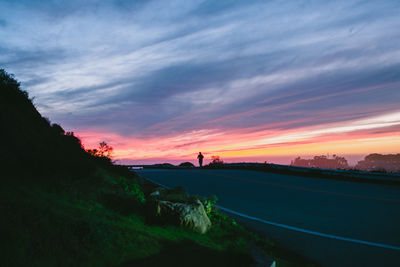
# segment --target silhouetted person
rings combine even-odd
[[[202,167],[203,161],[204,156],[201,154],[201,153],[200,151],[197,157],[199,161],[199,166]]]

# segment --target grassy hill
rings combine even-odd
[[[0,70],[0,98],[1,148],[0,226],[1,245],[0,266],[205,266],[249,266],[254,262],[250,254],[249,241],[263,248],[273,250],[273,244],[264,241],[213,209],[212,220],[213,226],[210,231],[203,235],[177,226],[149,224],[146,220],[146,201],[152,185],[140,183],[137,176],[122,167],[114,166],[108,158],[92,156],[83,149],[79,139],[71,133],[65,133],[61,126],[51,123],[40,115],[25,91],[21,90],[18,82],[4,70]]]

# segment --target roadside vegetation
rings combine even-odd
[[[248,241],[258,242],[267,248],[273,247],[273,243],[267,243],[238,225],[232,220],[217,213],[209,199],[205,201],[206,209],[214,226],[204,235],[178,226],[148,224],[146,220],[146,197],[134,175],[121,175],[111,171],[99,168],[94,174],[83,180],[57,184],[49,183],[9,183],[7,187],[1,187],[2,209],[1,227],[2,245],[2,257],[1,261],[3,266],[108,266],[112,265],[153,266],[170,266],[183,264],[183,266],[201,266],[205,264],[213,266],[247,266],[253,262],[249,252]],[[196,262],[190,262],[196,257]]]

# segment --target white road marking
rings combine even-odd
[[[251,216],[220,206],[217,205],[218,208],[225,211],[245,218],[267,224],[295,231],[323,237],[345,241],[362,244],[372,246],[390,249],[399,250],[400,250],[400,247],[389,245],[378,243],[355,239],[328,234],[323,233],[304,229],[279,223],[273,222],[259,218]]]
[[[335,235],[318,232],[297,227],[274,222],[255,217],[248,215],[226,208],[222,206],[217,205],[218,208],[222,210],[251,220],[260,222],[266,224],[271,225],[282,228],[295,231],[317,236],[333,239],[345,241],[355,243],[371,246],[383,248],[396,250],[400,250],[400,247],[396,246],[379,243],[372,242],[350,238],[338,236]],[[169,187],[153,180],[148,178],[144,178],[150,181],[167,189],[171,187]]]

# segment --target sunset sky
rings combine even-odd
[[[296,156],[309,157],[315,155],[338,154],[346,157],[352,163],[369,153],[400,153],[400,1],[379,0],[375,1],[261,1],[205,0],[116,1],[0,0],[0,67],[13,74],[29,93],[39,111],[53,122],[61,124],[66,131],[74,131],[82,140],[85,148],[92,148],[105,139],[114,149],[114,158],[121,163],[143,163],[195,161],[197,152],[203,151],[207,160],[214,154],[229,162],[248,161],[287,163]]]

